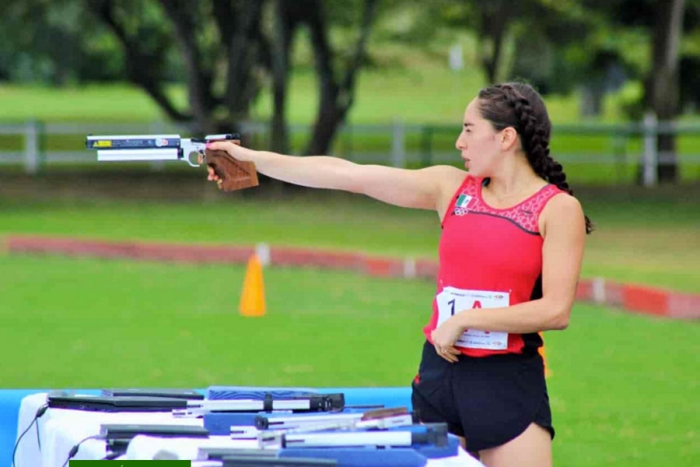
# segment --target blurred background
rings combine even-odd
[[[206,180],[206,173],[181,162],[101,163],[85,147],[86,134],[180,134],[184,137],[239,131],[245,145],[293,154],[329,154],[359,162],[411,168],[462,163],[454,147],[465,105],[487,84],[514,79],[530,82],[544,95],[553,122],[552,155],[563,164],[570,184],[598,229],[588,240],[582,275],[688,293],[700,291],[700,0],[4,0],[0,24],[0,238],[23,235],[179,244],[291,246],[435,260],[440,229],[435,213],[396,208],[354,195],[302,189],[263,179],[260,187],[224,195]],[[246,267],[21,254],[0,250],[0,350],[4,355],[0,375],[4,388],[95,388],[111,386],[205,387],[209,385],[307,386],[408,386],[415,372],[434,288],[433,281],[379,278],[310,268],[265,268],[266,315],[260,318],[244,318],[237,312]],[[700,465],[699,322],[631,314],[617,309],[582,303],[575,306],[569,330],[545,335],[551,398],[556,428],[555,461],[565,465]]]

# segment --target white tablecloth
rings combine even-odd
[[[37,421],[41,446],[39,450],[36,427],[32,427],[22,439],[17,447],[15,459],[15,467],[62,467],[66,460],[71,449],[82,440],[90,436],[99,435],[101,423],[140,423],[147,424],[202,425],[202,419],[185,419],[175,418],[169,413],[115,413],[57,409],[49,409]],[[26,429],[34,418],[38,409],[46,402],[46,392],[24,397],[20,406],[18,421],[18,436]],[[79,449],[73,460],[94,460],[104,458],[107,454],[105,441],[100,440],[90,440],[81,444]]]
[[[99,434],[101,424],[110,423],[133,423],[156,424],[191,425],[202,426],[202,419],[175,418],[169,413],[114,413],[81,411],[61,409],[49,409],[38,421],[41,449],[38,444],[35,426],[24,436],[17,447],[15,467],[62,467],[65,462],[72,447],[85,438]],[[224,436],[212,436],[207,439],[177,438],[162,438],[146,436],[137,436],[130,442],[126,454],[120,459],[137,460],[151,460],[159,453],[166,453],[181,459],[196,459],[198,448],[202,446],[233,446],[243,448],[256,448],[256,443],[252,441],[236,441]],[[20,408],[17,435],[21,434],[32,421],[37,411],[46,401],[46,393],[28,396],[22,400]],[[449,458],[429,459],[427,467],[484,467],[460,448],[458,455]],[[106,452],[106,443],[101,440],[90,440],[80,445],[79,451],[72,459],[81,460],[93,460],[105,458]],[[195,462],[192,466],[203,467],[213,464]]]

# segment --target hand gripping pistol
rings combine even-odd
[[[213,169],[220,179],[218,186],[224,191],[234,191],[259,185],[257,173],[254,163],[250,162],[238,161],[230,156],[224,151],[206,149],[207,143],[217,141],[228,140],[240,145],[240,134],[218,134],[208,135],[203,138],[182,138],[178,135],[122,135],[88,136],[86,140],[86,149],[97,150],[97,161],[176,161],[183,160],[193,167],[198,167],[205,164]]]

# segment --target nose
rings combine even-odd
[[[464,133],[462,132],[461,132],[456,140],[455,146],[457,150],[461,151],[465,149],[466,149],[466,142],[465,142],[463,137]]]

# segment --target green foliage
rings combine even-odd
[[[581,0],[584,7],[597,17],[595,38],[588,50],[595,50],[596,45],[615,54],[618,58],[618,63],[623,66],[628,76],[642,82],[648,82],[652,72],[652,55],[654,31],[658,26],[659,18],[659,6],[663,3],[652,0]],[[684,2],[683,31],[680,55],[680,79],[681,111],[694,112],[700,101],[696,77],[698,57],[697,37],[700,32],[700,2],[695,0]],[[630,118],[639,118],[643,109],[648,108],[648,97],[645,91],[638,100],[629,103],[626,109]]]
[[[511,3],[495,12],[491,10],[501,4],[495,1],[458,2],[439,0],[424,1],[381,1],[367,64],[380,69],[386,62],[384,48],[401,47],[402,54],[392,54],[393,65],[409,66],[414,51],[446,61],[447,48],[471,36],[466,54],[470,66],[480,68],[482,58],[493,51],[494,43],[485,20],[505,16],[507,22],[505,42],[499,67],[501,79],[523,78],[537,86],[544,93],[566,94],[581,86],[590,89],[597,104],[602,95],[618,90],[625,80],[640,82],[649,72],[649,28],[655,16],[653,2],[630,0],[573,0],[557,2],[549,0],[523,0]],[[128,61],[117,40],[93,13],[104,1],[62,0],[51,2],[43,0],[8,0],[0,25],[0,78],[14,81],[59,84],[123,80],[128,76]],[[149,65],[152,74],[162,80],[185,83],[185,67],[181,50],[175,45],[178,37],[158,2],[151,0],[115,1],[116,20],[125,25],[125,31],[152,59]],[[222,89],[226,78],[220,73],[225,52],[216,26],[211,2],[194,2],[190,14],[196,19],[197,31],[195,36],[202,58],[200,66],[216,68],[214,87]],[[700,15],[700,5],[696,0],[687,2],[681,92],[688,111],[693,111],[700,102],[695,81],[696,39]],[[360,0],[346,1],[326,0],[335,44],[345,44],[355,39]],[[304,67],[313,65],[307,44],[301,44],[294,62]],[[630,117],[638,117],[642,103],[641,98],[624,107]],[[346,48],[338,47],[337,61],[347,60]],[[263,27],[268,33],[273,23],[268,15]],[[260,83],[269,86],[269,78]]]
[[[123,64],[119,58],[116,45],[107,32],[96,24],[79,0],[60,0],[53,2],[41,0],[9,0],[4,3],[3,14],[0,18],[0,78],[12,81],[26,83],[32,82],[46,84],[63,85],[85,80],[94,81],[123,79]]]
[[[114,15],[115,22],[123,27],[123,31],[126,39],[138,45],[138,51],[130,48],[124,49],[123,39],[118,37],[99,16],[97,12],[100,7],[100,1],[82,0],[90,21],[94,23],[96,27],[108,35],[111,40],[117,47],[111,51],[111,56],[121,63],[122,73],[122,79],[127,79],[133,73],[128,69],[137,64],[128,58],[132,54],[143,55],[149,58],[148,62],[149,74],[156,76],[165,81],[175,80],[181,81],[185,78],[182,69],[182,62],[177,51],[173,46],[175,41],[175,32],[171,23],[165,19],[163,8],[156,2],[149,0],[122,0],[115,2]],[[196,10],[190,14],[197,15]]]

